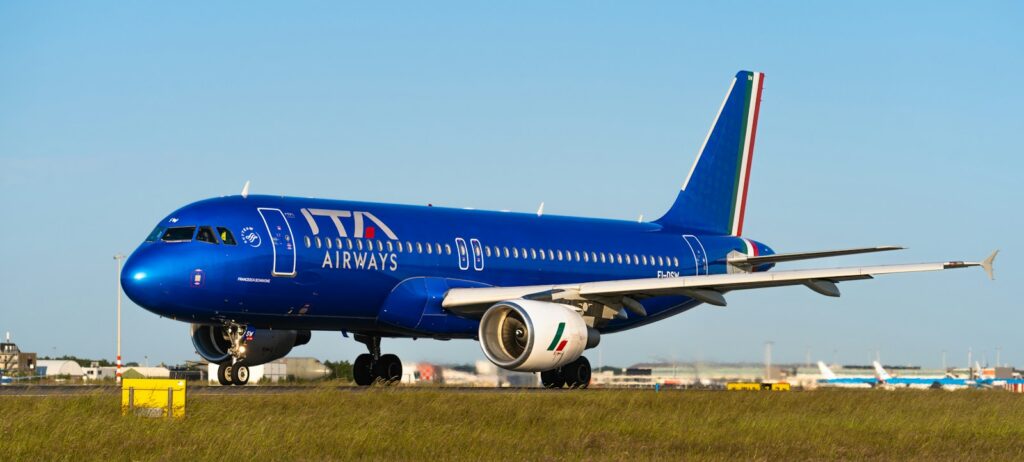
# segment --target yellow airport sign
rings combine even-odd
[[[185,381],[176,379],[123,379],[122,384],[122,415],[140,415],[156,417],[163,417],[172,416],[176,418],[185,417],[186,393]]]
[[[791,387],[789,383],[785,382],[769,383],[747,382],[729,382],[727,385],[727,390],[735,391],[742,390],[749,390],[756,391],[760,390],[771,391],[790,391]]]

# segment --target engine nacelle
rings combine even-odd
[[[489,360],[498,366],[509,370],[535,372],[556,369],[580,357],[585,349],[597,345],[600,336],[596,330],[588,328],[580,314],[569,306],[555,303],[520,299],[496,303],[485,312],[479,324],[479,340],[484,353]]]
[[[308,343],[311,337],[310,331],[256,329],[251,341],[243,341],[245,363],[249,365],[263,364],[286,356],[293,347]],[[220,326],[193,324],[191,328],[191,336],[193,344],[198,354],[209,362],[220,364],[230,361],[231,340],[226,327]]]

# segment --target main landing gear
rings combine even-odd
[[[589,386],[591,379],[591,367],[589,361],[581,355],[578,359],[565,365],[560,368],[541,372],[540,375],[542,385],[546,388],[559,388],[566,387],[574,389],[584,389]]]
[[[367,346],[369,353],[359,355],[353,364],[353,374],[356,384],[362,386],[369,386],[379,381],[384,384],[390,384],[400,382],[402,375],[402,365],[400,359],[394,354],[380,354],[380,344],[381,338],[360,334],[354,335],[355,340]]]

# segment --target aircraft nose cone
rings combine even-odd
[[[120,278],[122,289],[127,296],[136,304],[145,308],[153,308],[156,303],[156,297],[159,290],[158,284],[154,283],[155,273],[152,258],[144,253],[137,251],[128,258],[122,268]]]

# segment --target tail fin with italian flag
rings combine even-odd
[[[705,233],[737,236],[742,235],[744,217],[764,76],[761,72],[739,71],[731,85],[695,162],[675,202],[667,213],[655,222],[664,226]]]

